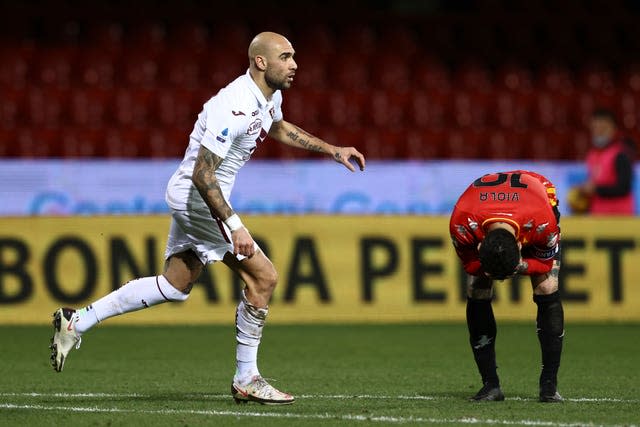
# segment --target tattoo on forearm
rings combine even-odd
[[[311,143],[311,139],[315,137],[300,128],[294,125],[294,131],[290,131],[286,134],[292,141],[296,142],[306,149],[312,151],[322,152],[324,151],[320,145]]]
[[[195,163],[192,180],[213,215],[223,219],[230,216],[234,213],[225,200],[215,174],[216,169],[221,163],[223,159],[217,156],[207,149],[201,148]]]
[[[554,264],[551,269],[550,274],[553,277],[558,278],[559,276],[559,272],[560,268],[559,266]]]

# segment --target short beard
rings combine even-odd
[[[289,88],[290,84],[289,83],[285,81],[279,82],[269,77],[270,76],[266,73],[264,75],[265,81],[268,87],[274,90],[284,90]]]

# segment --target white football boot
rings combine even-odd
[[[74,317],[76,310],[68,308],[60,308],[53,313],[54,336],[51,339],[51,344],[49,348],[51,349],[51,363],[55,371],[62,372],[68,353],[74,348],[79,349],[81,342],[81,338],[77,333],[75,327]]]
[[[268,383],[262,376],[257,375],[251,378],[249,384],[241,385],[235,378],[232,384],[231,393],[236,403],[245,403],[252,401],[267,405],[281,405],[294,403],[294,397],[289,394],[279,391]]]

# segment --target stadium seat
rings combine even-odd
[[[181,128],[176,128],[167,127],[159,129],[155,129],[150,132],[147,141],[147,145],[143,150],[143,156],[150,158],[181,158],[184,154],[189,142],[189,132]]]
[[[512,130],[495,129],[487,133],[487,143],[485,148],[487,157],[494,160],[512,160],[525,158],[525,147],[528,142],[526,139],[526,133],[522,131]]]
[[[618,107],[619,114],[620,126],[625,129],[629,130],[638,128],[640,125],[640,92],[626,91],[622,91],[619,95],[619,109]]]
[[[335,75],[334,80],[337,88],[347,90],[359,90],[363,91],[370,90],[377,90],[381,86],[376,82],[370,82],[370,68],[367,57],[362,53],[355,51],[345,54],[340,54],[332,57],[331,62],[335,68]]]
[[[148,133],[145,128],[123,127],[105,129],[103,149],[101,155],[107,158],[129,158],[144,157],[148,154],[144,151],[147,147]]]
[[[147,89],[128,89],[122,88],[115,91],[112,102],[112,118],[116,124],[127,126],[144,126],[148,124],[151,113],[152,105],[155,100],[153,98],[155,92]]]
[[[205,100],[196,97],[195,92],[191,90],[176,88],[157,88],[151,95],[149,120],[151,125],[169,126],[192,127],[200,111]]]
[[[446,65],[438,59],[433,57],[429,57],[418,61],[418,63],[412,66],[412,80],[413,84],[416,89],[421,89],[442,91],[446,91],[450,89],[452,85],[451,81],[450,72]]]
[[[406,134],[402,153],[404,158],[418,160],[427,160],[440,158],[444,157],[445,153],[446,134],[444,130],[416,129],[410,129]]]
[[[452,97],[452,116],[455,125],[462,128],[474,127],[476,128],[486,126],[489,110],[489,105],[491,101],[491,92],[472,91],[458,90],[453,92]]]
[[[123,72],[121,78],[124,85],[129,87],[151,89],[155,88],[158,81],[159,67],[159,57],[153,52],[128,50],[121,60],[121,65]]]
[[[521,92],[502,89],[500,90],[495,90],[492,96],[492,104],[488,109],[489,122],[491,125],[506,129],[527,128],[530,122],[531,104],[533,101],[533,96],[531,92]]]
[[[378,127],[403,127],[406,121],[405,119],[407,106],[412,94],[408,91],[389,91],[377,91],[371,94],[368,101],[369,106],[365,110],[365,123],[369,123]]]
[[[394,52],[377,55],[376,60],[379,65],[371,68],[370,75],[370,84],[377,89],[384,91],[405,91],[409,90],[411,83],[411,75],[408,63],[406,57]]]
[[[409,124],[421,128],[442,128],[452,123],[452,114],[451,95],[450,91],[438,90],[418,90],[412,91],[412,97],[408,104],[406,112]]]
[[[16,155],[15,147],[17,146],[18,132],[16,129],[2,126],[0,126],[0,158],[12,157]]]
[[[68,87],[75,82],[73,80],[73,72],[77,55],[77,51],[74,47],[68,46],[58,46],[40,50],[34,59],[33,66],[32,81],[38,84],[60,87]]]
[[[203,79],[202,66],[202,61],[203,55],[189,50],[183,50],[176,48],[167,51],[158,61],[159,70],[158,71],[158,84],[162,86],[169,86],[181,89],[195,90],[200,86]]]
[[[356,90],[351,91],[341,90],[333,90],[326,93],[326,111],[327,123],[329,126],[352,127],[360,126],[364,124],[365,110],[369,107],[368,102],[369,100],[367,92]]]
[[[532,118],[531,123],[531,127],[545,127],[549,128],[557,126],[568,126],[571,121],[573,95],[565,92],[559,92],[552,90],[541,90],[536,92],[533,102],[531,113]]]
[[[117,77],[118,55],[108,50],[100,50],[92,47],[88,47],[79,51],[77,59],[77,68],[76,72],[78,79],[83,85],[104,88],[111,88],[115,85]]]
[[[23,88],[29,83],[30,71],[30,66],[32,59],[34,49],[30,47],[11,44],[0,46],[0,87],[15,88],[13,89]]]
[[[561,160],[567,156],[573,150],[572,145],[572,140],[573,134],[568,129],[564,128],[552,129],[548,128],[546,129],[538,129],[530,132],[528,144],[526,146],[525,156],[530,159],[535,160]]]
[[[60,136],[60,146],[57,151],[62,158],[95,158],[101,156],[102,144],[102,130],[95,128],[86,128],[70,127],[62,130]]]
[[[19,89],[10,87],[0,88],[0,129],[13,128],[20,125],[24,120],[26,97],[27,92],[23,89]]]
[[[45,126],[52,127],[56,127],[63,124],[67,119],[69,90],[56,87],[41,87],[33,86],[26,92],[26,117],[30,126],[41,127]]]
[[[56,129],[48,128],[22,128],[17,133],[16,147],[14,152],[16,156],[23,158],[39,158],[56,157],[56,150],[59,146],[59,136]]]
[[[69,102],[69,120],[71,124],[82,126],[87,126],[98,127],[106,125],[110,120],[112,96],[113,92],[107,88],[95,87],[82,87],[71,90]]]
[[[453,159],[474,159],[487,157],[484,151],[484,147],[486,144],[486,140],[482,130],[478,129],[456,129],[448,133],[446,143],[445,142],[444,158]]]

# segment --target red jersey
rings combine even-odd
[[[554,208],[557,204],[556,191],[552,183],[543,176],[529,171],[517,170],[506,172],[487,174],[474,181],[459,198],[452,213],[449,227],[454,246],[466,272],[472,275],[478,275],[483,273],[478,256],[478,245],[484,238],[489,224],[496,222],[506,222],[515,228],[517,240],[522,244],[522,257],[528,264],[528,269],[520,274],[542,274],[550,271],[554,258],[559,251],[560,231]]]

